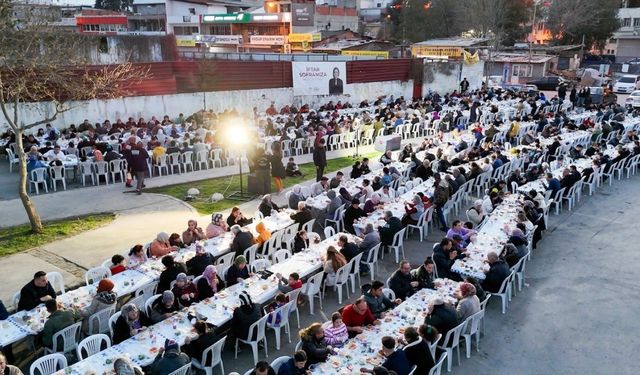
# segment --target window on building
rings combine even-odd
[[[231,32],[231,27],[230,23],[225,25],[213,25],[209,26],[209,30],[208,35],[232,35]]]
[[[174,34],[177,35],[189,35],[198,34],[199,30],[197,26],[174,26]]]
[[[512,66],[512,76],[515,77],[532,77],[532,73],[533,69],[532,65],[519,65],[517,64]]]
[[[624,18],[622,21],[622,27],[630,27],[631,25],[631,18]]]
[[[101,53],[108,53],[109,51],[107,38],[105,37],[101,37],[99,43],[98,48],[98,52]]]
[[[640,27],[640,18],[634,18],[633,21],[633,27]]]
[[[196,13],[195,8],[188,8],[188,10],[191,15],[195,15]]]
[[[291,12],[291,4],[281,4],[280,7],[280,12],[282,13]]]

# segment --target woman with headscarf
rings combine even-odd
[[[379,194],[377,193],[373,193],[371,197],[371,198],[366,201],[363,209],[366,214],[372,213],[374,211],[378,208],[379,208],[381,202],[381,198]]]
[[[266,228],[265,224],[261,220],[256,226],[256,230],[258,234],[258,236],[254,238],[256,242],[261,247],[262,247],[264,243],[268,241],[271,237],[272,235],[270,231]]]
[[[237,338],[244,340],[252,340],[256,337],[249,337],[249,330],[250,326],[261,318],[260,308],[252,302],[251,298],[246,291],[242,291],[239,296],[240,306],[234,310],[232,320],[232,331]]]
[[[149,248],[149,252],[153,257],[160,258],[172,252],[177,250],[177,248],[170,245],[169,240],[170,236],[165,232],[159,232],[155,240],[151,244]]]
[[[117,294],[113,291],[114,287],[114,282],[107,278],[101,280],[98,284],[96,294],[93,298],[91,304],[85,309],[80,312],[83,317],[83,331],[88,335],[100,332],[89,332],[89,317],[102,310],[108,308],[115,306],[117,299]],[[94,321],[94,327],[96,322],[98,321]]]
[[[401,221],[404,227],[410,224],[413,225],[417,224],[420,218],[424,212],[424,203],[419,195],[414,195],[411,202],[405,202],[405,213]]]
[[[210,265],[205,268],[201,278],[197,282],[198,297],[201,301],[207,298],[213,297],[215,293],[224,288],[224,283],[218,275],[216,267],[214,265]]]
[[[170,317],[181,309],[176,299],[174,293],[171,291],[164,291],[161,296],[154,301],[151,306],[150,315],[150,319],[154,324],[162,321]]]
[[[468,220],[474,224],[474,227],[476,227],[485,219],[485,214],[482,208],[483,204],[483,199],[479,199],[474,202],[474,204],[467,212],[467,216]]]
[[[298,205],[298,201],[299,202],[305,199],[302,195],[301,190],[301,186],[299,185],[294,185],[291,192],[290,192],[288,200],[288,204],[290,209],[297,209]]]
[[[480,311],[481,308],[479,299],[476,295],[476,288],[472,284],[465,282],[459,283],[459,290],[457,291],[456,296],[459,300],[456,307],[456,311],[458,319],[461,322],[467,319],[467,318]]]
[[[247,265],[247,261],[244,255],[238,255],[235,259],[234,264],[230,266],[227,272],[226,279],[226,285],[229,287],[236,284],[242,280],[249,278],[250,274]]]
[[[206,231],[206,237],[210,239],[216,237],[223,235],[228,229],[226,221],[223,220],[223,215],[219,213],[214,213],[216,214],[212,214],[212,219],[211,223],[207,226]]]
[[[192,219],[188,221],[188,227],[182,234],[182,240],[184,245],[188,246],[196,242],[196,241],[205,240],[207,237],[202,228],[198,227],[198,222]]]
[[[346,188],[342,187],[339,190],[340,199],[342,200],[342,205],[343,203],[346,207],[347,206],[351,205],[353,198]]]
[[[139,367],[133,365],[128,359],[123,357],[124,358],[119,358],[114,361],[114,371],[116,375],[145,375]]]
[[[180,306],[187,307],[198,301],[198,292],[196,287],[184,272],[177,275],[175,284],[172,291]]]
[[[136,305],[131,303],[124,305],[121,309],[121,315],[116,321],[114,327],[114,332],[112,340],[114,345],[126,340],[147,329],[151,322],[144,312],[140,311]]]
[[[280,209],[279,208],[276,204],[272,202],[272,198],[271,194],[265,194],[258,208],[258,209],[262,214],[264,217],[271,216],[272,211],[277,211]]]

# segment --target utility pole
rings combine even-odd
[[[527,68],[527,74],[530,68],[532,72],[531,63],[532,65],[532,46],[535,41],[536,31],[536,14],[537,10],[538,2],[537,0],[534,0],[533,4],[534,6],[532,22],[531,40],[529,42],[529,57],[528,55],[529,64]]]

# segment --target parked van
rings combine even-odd
[[[612,90],[617,93],[630,93],[640,88],[640,75],[625,75],[617,81]]]

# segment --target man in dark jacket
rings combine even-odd
[[[495,252],[491,252],[487,254],[487,262],[489,263],[490,267],[489,271],[486,272],[485,280],[481,284],[483,289],[488,292],[493,293],[497,293],[500,289],[501,285],[505,279],[509,276],[510,272],[509,268],[505,261],[499,258]]]
[[[316,181],[320,181],[324,173],[324,169],[327,164],[325,144],[325,140],[321,138],[315,146],[313,152],[313,161],[316,168]]]
[[[166,339],[165,342],[164,348],[160,348],[156,357],[151,366],[151,373],[155,375],[166,375],[170,374],[186,364],[190,363],[190,359],[188,355],[180,352],[179,345],[174,340]]]
[[[392,302],[388,297],[384,295],[383,290],[384,284],[378,280],[372,282],[370,289],[363,295],[365,299],[369,308],[377,320],[384,317],[384,312],[393,308],[402,301],[399,298]]]
[[[411,266],[409,262],[405,260],[400,262],[399,268],[392,274],[389,280],[389,288],[393,290],[397,298],[401,300],[404,300],[412,295],[418,289],[419,283],[418,281],[413,281],[411,274]]]
[[[379,227],[380,239],[382,246],[390,246],[396,233],[403,229],[403,227],[400,218],[394,217],[391,211],[385,211],[384,219],[387,223],[383,226]]]
[[[413,279],[419,283],[419,289],[428,288],[434,289],[433,281],[435,276],[434,273],[434,263],[431,257],[427,257],[422,265],[417,269],[412,271]]]
[[[220,339],[213,330],[209,328],[208,324],[202,320],[197,320],[194,324],[194,328],[199,336],[194,339],[186,338],[183,350],[192,358],[202,362],[203,352],[213,345]],[[211,356],[207,357],[204,363],[200,362],[203,366],[207,367],[211,366],[212,360]]]
[[[361,217],[367,217],[366,213],[360,208],[360,203],[359,199],[355,198],[352,201],[350,206],[346,208],[344,216],[344,230],[352,234],[356,234],[355,230],[353,225],[355,221]]]
[[[190,275],[197,276],[201,276],[207,266],[214,264],[214,258],[211,254],[206,251],[202,245],[198,244],[197,243],[195,256],[187,261],[186,265]]]
[[[43,271],[39,271],[35,273],[32,281],[31,281],[22,288],[20,294],[20,298],[17,309],[19,311],[26,310],[30,310],[47,301],[56,298],[56,292],[48,281],[46,273]]]
[[[293,357],[283,364],[278,371],[278,375],[306,375],[305,365],[306,367],[307,356],[304,350],[300,350],[295,352]]]
[[[298,211],[290,216],[290,218],[299,224],[299,229],[301,229],[304,224],[313,219],[313,216],[311,211],[308,207],[307,209],[305,202],[300,201],[302,202],[298,202]]]
[[[250,232],[243,230],[239,225],[233,225],[230,230],[235,236],[230,246],[231,251],[237,256],[243,255],[245,250],[254,244],[254,240],[253,236]]]
[[[443,278],[448,278],[456,280],[459,280],[459,276],[455,273],[451,271],[451,269],[458,254],[456,250],[452,250],[453,248],[453,242],[447,238],[443,238],[440,243],[434,247],[433,252],[433,261],[435,264],[438,275],[438,277]]]
[[[348,262],[357,256],[361,251],[358,246],[354,243],[350,243],[346,235],[339,236],[338,245],[341,249],[340,251],[345,257]]]
[[[170,289],[171,282],[175,281],[178,274],[183,273],[187,273],[187,269],[183,263],[175,262],[173,256],[167,255],[162,258],[162,262],[166,269],[160,274],[159,279],[159,283],[156,292],[161,293],[165,291]]]
[[[439,298],[435,298],[429,305],[429,314],[425,319],[425,323],[434,327],[443,335],[440,341],[440,345],[445,344],[444,339],[447,333],[458,325],[458,320],[456,312],[451,306],[444,304],[443,300]]]
[[[137,194],[141,194],[141,190],[144,186],[144,180],[148,167],[147,161],[150,157],[144,148],[141,143],[135,144],[136,139],[132,137],[130,140],[131,147],[124,150],[123,153],[132,174],[135,175],[137,181],[136,190]]]

